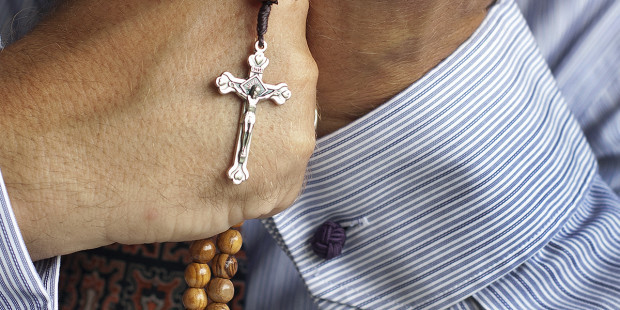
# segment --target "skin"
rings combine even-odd
[[[474,32],[483,20],[492,1],[470,0],[457,1],[445,0],[384,0],[376,1],[344,0],[340,1],[312,0],[308,18],[307,37],[312,54],[319,67],[319,75],[317,94],[321,117],[317,132],[319,137],[330,133],[361,117],[397,94],[418,79],[452,53]]]
[[[314,146],[314,115],[317,70],[304,39],[308,1],[288,1],[274,8],[266,55],[272,62],[263,75],[266,83],[287,82],[295,97],[281,107],[269,102],[259,103],[249,163],[250,179],[240,186],[234,186],[225,174],[231,164],[242,101],[233,94],[219,95],[214,80],[225,70],[245,78],[248,73],[247,58],[253,51],[255,32],[257,5],[255,1],[206,3],[198,0],[172,1],[114,1],[74,0],[65,2],[29,35],[0,53],[0,93],[4,94],[0,106],[1,140],[0,164],[18,223],[31,256],[35,260],[118,242],[128,244],[199,239],[214,235],[243,220],[279,211],[293,202],[302,186],[306,164]]]
[[[368,113],[425,74],[466,40],[483,20],[490,1],[409,1],[313,0],[308,13],[308,0],[282,1],[273,9],[269,24],[267,56],[271,64],[263,75],[266,83],[288,82],[295,98],[281,106],[259,102],[249,166],[251,178],[240,186],[233,186],[224,174],[231,162],[241,102],[235,95],[219,96],[212,80],[226,70],[237,76],[247,73],[246,59],[253,51],[248,47],[255,37],[256,1],[214,2],[191,0],[176,2],[147,0],[122,2],[75,0],[65,2],[32,33],[0,53],[0,93],[7,94],[0,104],[0,121],[5,129],[0,132],[0,164],[18,222],[33,260],[119,242],[128,244],[199,239],[213,235],[242,220],[273,214],[290,205],[301,189],[306,164],[314,145],[315,134],[312,123],[317,99],[321,115],[317,135],[325,136]]]

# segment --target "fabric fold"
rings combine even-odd
[[[37,309],[45,310],[52,309],[57,309],[57,302],[58,298],[57,287],[60,262],[60,257],[52,258],[33,263],[23,239],[10,203],[4,182],[0,171],[0,231],[3,235],[0,239],[0,267],[2,271],[0,275],[0,309],[26,309],[30,310]]]
[[[305,190],[294,206],[267,221],[267,227],[293,260],[310,292],[322,308],[407,309],[445,308],[460,302],[506,275],[535,255],[555,237],[585,197],[596,173],[596,162],[577,123],[568,110],[527,26],[513,1],[499,1],[490,11],[479,29],[453,54],[422,78],[391,100],[352,124],[318,141],[308,169],[309,178]],[[341,255],[325,262],[310,250],[311,235],[325,221],[348,222],[365,216],[370,225],[347,233],[347,243]]]

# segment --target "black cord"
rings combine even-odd
[[[268,25],[268,20],[271,10],[271,4],[278,4],[278,0],[262,0],[262,5],[260,9],[258,14],[257,31],[258,40],[260,48],[264,48],[264,35],[266,34]]]

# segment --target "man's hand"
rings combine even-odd
[[[65,3],[29,35],[0,53],[0,122],[0,163],[18,221],[30,253],[34,260],[116,242],[127,243],[190,240],[211,236],[245,219],[259,217],[287,207],[294,201],[301,187],[307,161],[314,147],[313,123],[317,72],[305,40],[307,0],[283,1],[273,9],[269,23],[267,56],[271,64],[263,76],[266,83],[286,82],[294,95],[283,107],[265,101],[259,104],[249,163],[250,179],[239,186],[225,176],[232,160],[242,100],[234,95],[219,95],[213,81],[225,70],[244,78],[248,71],[247,58],[253,52],[258,1],[208,2],[195,0],[177,1],[107,1],[79,0]]]
[[[394,1],[353,0],[331,1],[327,0],[312,0],[308,21],[308,43],[321,73],[318,82],[318,101],[321,118],[317,131],[319,137],[329,134],[365,115],[403,90],[421,77],[455,51],[481,24],[493,0],[472,0],[464,1],[436,0]]]

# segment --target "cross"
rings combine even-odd
[[[225,72],[217,78],[216,83],[221,94],[234,93],[241,97],[245,100],[240,118],[237,139],[237,143],[232,167],[228,171],[228,175],[234,184],[239,184],[248,179],[249,175],[247,168],[247,163],[253,129],[256,119],[256,114],[257,103],[261,100],[269,99],[280,105],[285,103],[291,96],[291,92],[288,88],[287,84],[283,83],[272,85],[263,83],[262,78],[264,70],[269,65],[269,60],[263,55],[267,47],[266,42],[262,48],[259,46],[259,42],[256,42],[255,47],[256,52],[247,59],[250,65],[250,73],[248,79],[242,79],[234,77],[231,73]]]

